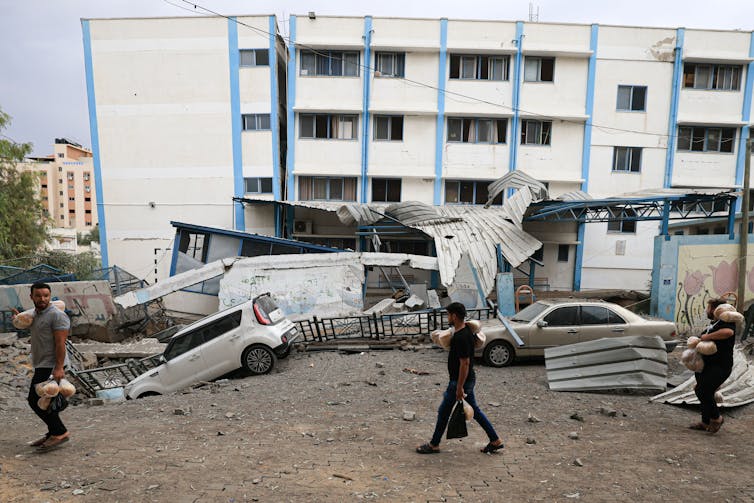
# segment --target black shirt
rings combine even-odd
[[[474,348],[475,336],[467,325],[458,331],[451,337],[450,350],[448,358],[448,368],[449,376],[451,381],[457,381],[459,377],[460,363],[460,358],[469,358],[470,362],[468,375],[466,379],[468,381],[474,379],[475,376],[473,368]]]
[[[710,333],[727,327],[733,331],[733,335],[727,339],[714,341],[717,347],[717,352],[712,355],[703,355],[705,366],[711,365],[724,368],[731,369],[733,365],[733,349],[735,344],[736,324],[718,320],[705,330],[704,334]]]

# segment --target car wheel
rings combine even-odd
[[[486,347],[483,354],[483,359],[486,364],[493,367],[502,367],[509,366],[514,361],[515,355],[514,349],[512,347],[508,342],[500,340],[496,340],[489,343]]]
[[[147,391],[139,395],[136,399],[139,399],[152,396],[159,396],[160,394],[156,392],[151,391]]]
[[[269,348],[263,345],[252,345],[245,350],[242,355],[242,366],[252,374],[257,375],[267,374],[272,370],[276,363],[277,359],[273,351]]]

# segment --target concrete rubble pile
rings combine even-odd
[[[0,334],[0,410],[8,410],[23,407],[28,390],[29,383],[33,373],[29,359],[30,346],[27,341],[18,338],[15,332]]]

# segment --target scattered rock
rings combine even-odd
[[[538,442],[535,441],[537,440],[532,437],[527,437],[526,440],[526,444],[533,445],[534,445]]]
[[[600,413],[608,417],[616,417],[617,415],[617,411],[611,408],[605,407],[601,407],[600,409]]]
[[[573,461],[573,465],[580,467],[583,467],[583,462],[579,459],[581,458],[577,458]]]
[[[234,412],[226,412],[225,415],[226,418],[231,419],[236,416]]]
[[[542,421],[531,413],[528,413],[527,421],[533,423],[537,423]]]
[[[403,419],[406,421],[413,421],[416,419],[416,415],[415,412],[411,411],[404,411],[403,415]]]
[[[573,440],[578,440],[579,438],[579,433],[575,431],[573,431],[568,434],[568,438],[572,439]]]
[[[99,406],[104,405],[104,400],[101,398],[91,398],[88,400],[88,404],[91,406]]]
[[[488,405],[492,407],[500,407],[501,405],[500,403],[496,402],[489,402]]]
[[[74,495],[84,495],[85,493],[85,491],[81,489],[76,489],[72,491],[73,496]]]
[[[147,490],[150,491],[159,488],[159,484],[148,485]]]
[[[666,458],[665,460],[667,463],[672,465],[676,463],[675,462],[674,460],[670,458]]]
[[[375,365],[378,368],[383,368],[384,366],[384,364],[380,362],[376,362]]]
[[[367,385],[375,387],[377,386],[377,384],[376,382],[371,380],[366,380],[368,381],[365,381]]]
[[[580,497],[580,493],[578,492],[574,493],[568,494],[564,494],[565,497],[569,499],[579,499]]]
[[[576,420],[577,421],[584,422],[584,418],[577,412],[576,412],[571,415],[570,414],[570,419]]]
[[[0,334],[0,347],[6,347],[11,346],[18,341],[17,335],[14,331],[10,333],[6,333]]]
[[[61,480],[60,487],[63,489],[67,489],[71,487],[70,483],[66,482],[68,481],[63,480],[62,482]]]
[[[178,416],[188,415],[190,412],[190,407],[186,407],[184,408],[175,408],[173,412],[174,415],[180,415]]]

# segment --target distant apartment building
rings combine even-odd
[[[43,157],[28,157],[21,165],[22,169],[39,173],[39,194],[51,220],[53,227],[63,229],[74,229],[79,232],[90,232],[98,223],[96,208],[97,197],[95,188],[93,156],[91,151],[72,141],[62,138],[55,138],[54,154]]]
[[[233,196],[322,204],[330,202],[385,203],[414,200],[436,205],[485,204],[488,183],[513,170],[521,170],[546,184],[552,197],[581,189],[596,198],[655,189],[729,189],[743,186],[743,144],[751,124],[754,81],[754,36],[751,32],[525,22],[290,15],[286,48],[279,36],[275,17],[101,20],[84,21],[84,39],[95,162],[102,177],[102,210],[110,263],[144,269],[153,259],[141,240],[154,239],[154,249],[171,247],[171,219],[289,237],[332,246],[361,248],[363,241],[335,218],[298,205],[282,214],[278,205],[230,203]],[[629,288],[647,290],[657,223],[624,221],[615,223],[524,223],[524,228],[545,244],[534,257],[544,265],[535,272],[552,289]],[[396,240],[396,250],[431,253],[430,245]]]

